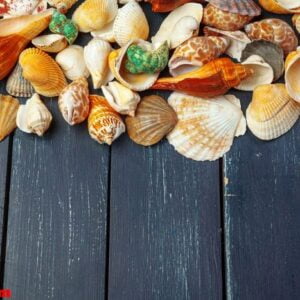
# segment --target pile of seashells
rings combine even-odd
[[[138,144],[146,146],[154,145],[165,137],[176,150],[184,156],[198,161],[215,160],[223,156],[231,147],[235,137],[245,134],[247,125],[255,136],[263,140],[272,140],[288,132],[300,117],[300,52],[297,35],[292,27],[280,19],[272,18],[252,21],[261,14],[261,7],[252,0],[148,0],[154,12],[168,12],[157,33],[149,40],[149,23],[138,1],[129,0],[85,0],[75,11],[71,20],[64,15],[78,0],[0,0],[0,67],[0,80],[9,75],[6,88],[9,95],[0,95],[0,142],[17,127],[24,132],[42,136],[51,125],[52,115],[39,96],[58,97],[58,105],[63,117],[68,124],[75,125],[87,120],[89,135],[101,144],[105,143],[109,145],[127,130],[129,137]],[[296,29],[300,31],[300,0],[259,0],[259,4],[267,11],[279,14],[294,14],[292,20]],[[239,99],[226,93],[232,88],[244,91],[253,91],[253,97],[244,118]],[[164,90],[173,91],[167,101],[158,95],[142,97],[137,93],[145,90]],[[74,45],[78,32],[91,34],[93,38],[85,47]],[[88,77],[92,78],[93,89],[102,89],[103,96],[89,94]],[[159,78],[160,73],[168,67],[171,77]],[[25,104],[20,105],[19,100],[13,97],[29,98]],[[285,73],[285,83],[274,83]],[[48,28],[52,34],[39,35]],[[35,46],[25,49],[30,42]],[[124,121],[121,115],[126,115]]]

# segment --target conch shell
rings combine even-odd
[[[220,58],[212,61],[202,67],[190,72],[174,77],[158,79],[151,89],[166,90],[173,90],[186,93],[190,95],[202,97],[213,97],[225,94],[230,88],[238,86],[244,79],[253,74],[253,70],[249,67],[244,65],[233,63],[229,58]]]
[[[90,95],[90,101],[91,109],[90,114],[88,120],[88,128],[90,136],[99,143],[101,144],[105,143],[111,145],[121,134],[125,132],[125,125],[122,120],[119,114],[112,109],[108,104],[105,98],[97,95]]]
[[[254,91],[252,101],[249,106],[246,114],[248,126],[254,135],[260,139],[265,140],[271,140],[277,138],[290,130],[299,118],[300,112],[300,104],[294,101],[288,94],[284,84],[274,84],[270,85],[262,85],[257,87]]]
[[[31,83],[37,93],[44,96],[49,97],[53,97],[58,96],[63,89],[67,86],[67,82],[62,71],[56,62],[47,54],[41,50],[36,48],[30,48],[23,51],[20,56],[19,61],[20,65],[23,70],[23,77]]]
[[[152,11],[155,12],[168,12],[174,10],[178,7],[190,2],[203,2],[203,0],[145,0],[146,2],[150,2],[152,6]],[[129,0],[125,0],[127,1]]]
[[[0,142],[5,139],[5,137],[9,135],[17,126],[16,125],[16,117],[19,106],[19,101],[13,97],[9,96],[0,95]]]
[[[233,143],[234,137],[242,135],[246,132],[246,122],[241,109],[239,99],[232,95],[216,97],[211,100],[190,96],[175,92],[169,97],[168,101],[178,115],[178,122],[174,129],[167,137],[170,144],[174,146],[175,150],[184,156],[199,161],[212,161],[222,157],[225,153],[229,151]]]
[[[86,120],[89,114],[89,95],[88,84],[87,79],[83,77],[74,81],[63,90],[59,96],[58,101],[58,105],[61,112],[65,120],[68,124],[72,126],[80,123]]]
[[[51,6],[55,7],[58,11],[62,13],[66,13],[78,0],[48,0],[48,2]]]
[[[300,79],[299,75],[300,69],[300,48],[297,49],[299,50],[290,53],[286,59],[285,66],[285,78],[286,88],[289,95],[296,101],[300,103]]]
[[[37,37],[32,40],[32,44],[36,47],[46,52],[55,53],[57,53],[61,51],[67,47],[68,43],[66,39],[63,35],[57,34],[50,34],[48,35],[44,35]]]
[[[296,13],[300,12],[300,1],[298,0],[259,0],[259,4],[267,11],[278,14],[289,14]],[[290,4],[294,4],[292,6],[288,5]]]

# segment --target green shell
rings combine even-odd
[[[146,51],[141,47],[137,45],[131,45],[127,50],[127,60],[125,64],[125,67],[127,71],[133,74],[148,73],[152,74],[161,71],[167,66],[168,62],[169,54],[169,50],[168,43],[166,42],[156,50],[152,51]]]
[[[64,35],[67,40],[69,44],[73,44],[76,39],[78,35],[78,29],[77,27],[72,20],[68,19],[65,15],[57,11],[55,11],[52,16],[52,19],[49,25],[49,28],[51,32],[60,34]]]

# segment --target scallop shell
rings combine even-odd
[[[19,101],[16,99],[10,96],[0,95],[0,142],[5,139],[5,137],[9,135],[16,127],[16,117],[19,105]]]
[[[296,13],[300,12],[300,5],[299,0],[259,0],[259,4],[267,11],[278,14],[289,14]],[[290,9],[287,7],[291,7],[291,3],[294,8]]]
[[[91,109],[90,114],[88,120],[88,128],[90,136],[100,144],[107,143],[105,144],[111,145],[121,134],[125,132],[125,125],[122,120],[119,114],[112,109],[108,104],[105,98],[97,95],[90,95],[90,99]]]
[[[169,69],[172,76],[176,76],[190,71],[195,69],[209,62],[223,54],[229,46],[229,39],[222,37],[211,36],[209,37],[194,37],[185,42],[178,47],[169,61]]]
[[[283,21],[279,19],[271,18],[273,19],[266,19],[246,25],[245,30],[248,36],[252,40],[265,40],[273,42],[281,47],[284,51],[285,55],[287,55],[292,51],[296,50],[298,43],[298,39],[294,31],[290,26],[290,25]]]
[[[174,146],[175,150],[184,156],[199,161],[203,161],[207,160],[212,161],[221,157],[230,150],[235,136],[243,135],[246,130],[246,123],[240,105],[240,101],[234,95],[229,95],[217,97],[211,100],[186,95],[175,92],[169,97],[168,101],[178,115],[178,122],[173,131],[167,137],[170,144]]]
[[[123,114],[133,116],[135,115],[135,111],[137,106],[140,101],[140,97],[139,94],[132,91],[126,87],[115,81],[109,83],[108,86],[102,86],[102,91],[104,96],[107,100],[107,101],[112,108],[121,114]]]
[[[32,86],[29,81],[24,78],[22,74],[23,70],[19,64],[17,64],[15,68],[7,80],[6,89],[9,94],[16,97],[30,97],[34,94],[34,90]]]
[[[63,90],[59,96],[58,101],[58,105],[61,112],[66,122],[71,126],[85,121],[89,114],[89,95],[88,84],[87,79],[83,77],[74,81]]]
[[[101,39],[95,38],[89,42],[87,46],[84,47],[84,59],[87,67],[92,77],[94,89],[100,88],[101,86],[106,84],[114,78],[109,68],[108,59],[110,53],[112,49],[109,43]]]
[[[203,16],[203,8],[201,4],[193,3],[187,3],[177,8],[173,11],[165,18],[158,31],[154,37],[152,37],[152,43],[160,45],[166,41],[168,41],[170,48],[173,49],[193,36],[197,35],[199,31],[199,26]]]
[[[112,43],[116,42],[113,31],[113,26],[114,22],[110,22],[110,23],[106,25],[101,29],[96,31],[93,31],[92,30],[91,35],[96,38],[100,38],[108,42]]]
[[[4,7],[2,8],[6,7],[6,9],[0,11],[0,16],[3,15],[5,19],[6,18],[19,16],[30,15],[39,13],[44,12],[47,8],[47,0],[2,0],[0,3]]]
[[[66,77],[71,80],[75,80],[84,77],[88,78],[90,74],[85,62],[84,57],[84,52],[83,47],[82,47],[78,45],[71,45],[59,53],[57,55],[55,59],[56,61],[62,69]]]
[[[76,10],[73,15],[72,19],[78,27],[80,32],[89,32],[99,30],[114,20],[118,12],[118,7],[117,0],[85,0]]]
[[[49,5],[54,6],[58,11],[62,13],[66,13],[78,0],[48,0]]]
[[[300,48],[298,48],[299,50],[293,52],[289,54],[286,60],[285,67],[285,78],[286,88],[288,93],[295,101],[300,102],[300,79],[299,74],[300,70]]]
[[[66,39],[63,35],[57,34],[50,34],[48,35],[44,35],[37,37],[32,40],[32,44],[36,47],[46,52],[54,53],[58,53],[64,49],[68,46],[68,43]]]
[[[20,56],[19,61],[20,65],[23,70],[23,77],[31,83],[37,93],[44,96],[49,97],[53,97],[58,96],[63,89],[67,86],[67,82],[62,71],[56,62],[47,54],[41,50],[36,48],[30,48],[23,51]]]
[[[299,118],[300,112],[300,105],[289,96],[284,85],[285,84],[273,84],[271,85],[261,85],[254,90],[252,101],[249,106],[246,114],[248,126],[254,135],[260,139],[265,140],[271,140],[277,138],[290,130]]]
[[[126,45],[131,39],[140,39],[147,40],[149,33],[149,25],[146,17],[142,9],[138,3],[132,1],[127,4],[118,10],[118,13],[114,22],[113,27],[113,35],[116,41],[121,47]]]

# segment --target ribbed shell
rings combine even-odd
[[[64,49],[68,46],[68,42],[64,36],[59,34],[47,34],[49,35],[44,35],[37,37],[36,38],[32,40],[32,44],[36,47],[46,52],[54,53],[58,53]]]
[[[175,126],[177,122],[177,118],[176,114],[173,109],[169,106],[165,100],[159,96],[155,95],[149,96],[143,98],[138,106],[135,116],[126,118],[126,124],[129,137],[136,143],[145,146],[149,146],[153,145],[157,143],[165,137]]]
[[[298,51],[291,52],[288,56],[285,63],[285,82],[288,94],[296,101],[300,103],[300,82],[299,78],[300,66],[300,50],[296,50]]]
[[[48,0],[48,2],[50,5],[55,7],[59,11],[62,13],[66,13],[78,0]]]

